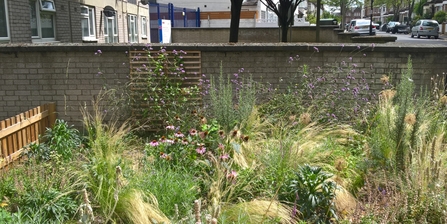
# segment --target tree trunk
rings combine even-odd
[[[345,28],[346,18],[346,5],[344,0],[342,0],[340,3],[340,8],[341,20],[340,22],[342,27],[341,28],[345,29],[346,27]]]
[[[281,35],[281,42],[288,42],[288,31],[289,27],[288,25],[286,26],[282,26],[281,29],[282,33],[281,31],[282,34]]]
[[[230,31],[230,35],[229,42],[235,43],[238,42],[238,34],[239,30],[240,16],[242,4],[243,0],[231,0],[231,14]]]

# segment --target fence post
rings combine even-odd
[[[187,17],[186,8],[183,8],[183,13],[182,11],[184,25],[183,26],[183,27],[187,27]]]
[[[200,10],[199,6],[196,11],[196,27],[200,27],[201,19]]]
[[[56,104],[53,102],[52,102],[48,104],[48,108],[49,124],[49,128],[52,128],[54,126],[56,119]]]
[[[175,27],[175,25],[174,20],[175,22],[174,13],[174,5],[172,3],[168,3],[168,11],[169,17],[171,21],[171,27]]]

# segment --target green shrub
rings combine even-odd
[[[443,24],[441,23],[446,22],[447,18],[447,13],[444,11],[437,11],[434,16],[433,19],[437,21],[438,21],[439,24]]]

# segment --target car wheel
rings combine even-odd
[[[427,39],[430,39],[431,37],[432,36],[427,36]]]
[[[438,39],[440,37],[438,36],[434,36],[435,39]]]
[[[417,38],[420,38],[420,36],[418,32],[417,34]]]
[[[411,32],[411,38],[415,37],[414,36],[413,32],[412,34]]]

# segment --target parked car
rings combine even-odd
[[[407,25],[401,24],[399,25],[395,25],[392,31],[391,31],[393,34],[398,33],[402,33],[406,34],[410,33],[410,27]]]
[[[400,22],[393,21],[389,21],[391,22],[388,22],[386,32],[388,33],[392,32],[394,28],[396,25],[400,25]]]
[[[373,23],[373,28],[374,26],[377,32],[380,28],[380,25],[378,23],[374,23],[373,21],[372,25]]]
[[[436,39],[440,38],[439,37],[439,25],[437,21],[435,20],[418,20],[415,25],[415,26],[412,27],[411,32],[411,37],[417,36],[417,38],[420,38],[422,36],[426,36],[429,40],[432,35]]]
[[[349,32],[357,33],[363,35],[369,35],[370,33],[370,29],[371,21],[366,19],[355,19],[351,21],[349,28]],[[374,35],[376,34],[376,30],[375,26],[372,26],[372,35]]]

